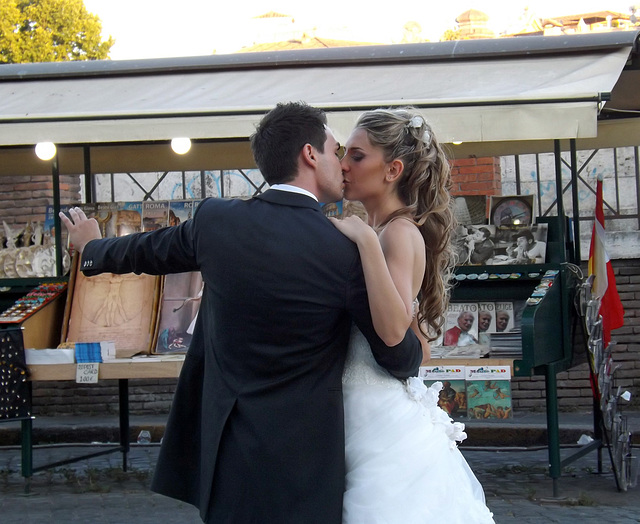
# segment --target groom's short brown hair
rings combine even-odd
[[[263,117],[251,139],[251,147],[255,161],[264,178],[270,185],[291,182],[297,174],[298,168],[297,162],[300,152],[305,144],[310,144],[320,152],[324,153],[324,144],[327,138],[326,131],[327,118],[325,113],[320,109],[310,106],[303,102],[280,103]]]

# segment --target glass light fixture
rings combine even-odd
[[[191,140],[187,137],[176,137],[171,140],[171,146],[174,152],[181,155],[186,153],[190,150],[191,146]]]
[[[35,152],[38,157],[42,160],[51,160],[56,154],[56,147],[54,143],[50,142],[41,142],[35,145]]]

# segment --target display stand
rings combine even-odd
[[[478,302],[494,300],[497,296],[502,300],[527,300],[547,272],[555,273],[553,284],[537,304],[527,304],[522,311],[522,358],[512,360],[513,376],[543,375],[545,379],[547,424],[549,455],[549,473],[553,481],[554,497],[558,492],[557,482],[561,475],[562,462],[560,456],[558,403],[557,396],[557,374],[568,369],[571,365],[573,350],[571,331],[574,295],[577,283],[575,274],[570,268],[571,244],[567,242],[567,230],[570,226],[567,219],[562,217],[542,217],[538,222],[548,224],[547,250],[547,263],[541,264],[486,266],[459,266],[456,273],[468,275],[465,279],[458,282],[452,291],[452,300],[467,302]],[[468,278],[469,274],[476,274],[503,275],[499,278]],[[477,364],[488,362],[487,359],[476,360]]]
[[[25,358],[22,331],[20,327],[13,326],[0,330],[0,421],[10,421],[31,419],[31,394],[28,382],[28,370],[25,362]]]
[[[628,429],[627,418],[617,409],[621,400],[630,400],[630,393],[619,388],[615,388],[615,373],[617,369],[612,356],[612,346],[616,343],[610,342],[605,348],[602,327],[602,317],[599,313],[601,304],[600,297],[592,296],[593,274],[581,283],[575,304],[582,333],[589,370],[591,386],[593,396],[594,426],[595,439],[578,450],[564,461],[563,465],[594,450],[598,451],[598,473],[602,473],[602,447],[607,448],[618,491],[624,491],[636,485],[638,473],[638,457],[632,454],[632,432]]]
[[[29,416],[21,420],[21,436],[22,474],[26,481],[25,491],[30,492],[30,479],[34,473],[93,457],[116,452],[122,452],[122,465],[123,471],[127,471],[127,455],[130,449],[129,440],[129,379],[139,379],[178,378],[183,364],[183,360],[152,360],[140,362],[129,359],[121,361],[100,364],[98,380],[118,380],[119,406],[119,442],[112,447],[98,452],[82,455],[58,462],[41,465],[34,467],[33,462],[33,445],[32,434],[34,417]],[[74,381],[76,377],[76,364],[43,364],[28,366],[29,382],[42,381]]]

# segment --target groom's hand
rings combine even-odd
[[[93,218],[87,218],[83,210],[77,207],[69,208],[69,218],[62,212],[59,213],[61,221],[65,226],[69,232],[70,240],[76,250],[81,253],[86,245],[89,241],[102,238],[98,222]]]

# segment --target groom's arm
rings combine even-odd
[[[423,358],[422,345],[412,329],[408,329],[403,340],[398,345],[391,347],[386,345],[376,333],[372,322],[364,277],[358,257],[352,269],[348,286],[347,301],[347,307],[354,321],[369,343],[374,357],[378,364],[388,370],[391,374],[400,379],[418,375],[418,370]]]
[[[195,257],[193,237],[193,219],[177,225],[146,233],[134,233],[122,237],[93,240],[87,243],[82,253],[80,268],[88,277],[106,272],[119,274],[128,273],[158,275],[194,271],[198,269]]]
[[[87,277],[107,272],[119,274],[128,273],[145,273],[155,275],[193,271],[198,269],[195,253],[195,225],[200,207],[198,207],[192,220],[188,220],[177,225],[146,233],[138,233],[116,238],[102,239],[97,223],[94,218],[88,218],[80,208],[72,208],[67,216],[61,213],[60,219],[69,232],[70,240],[74,247],[81,255],[80,268]]]
[[[378,364],[388,370],[391,374],[400,379],[417,376],[423,359],[423,355],[422,346],[413,331],[409,329],[401,343],[395,346],[391,347],[386,346],[374,333],[376,340],[372,341],[370,337],[367,338],[371,346],[372,352]]]

